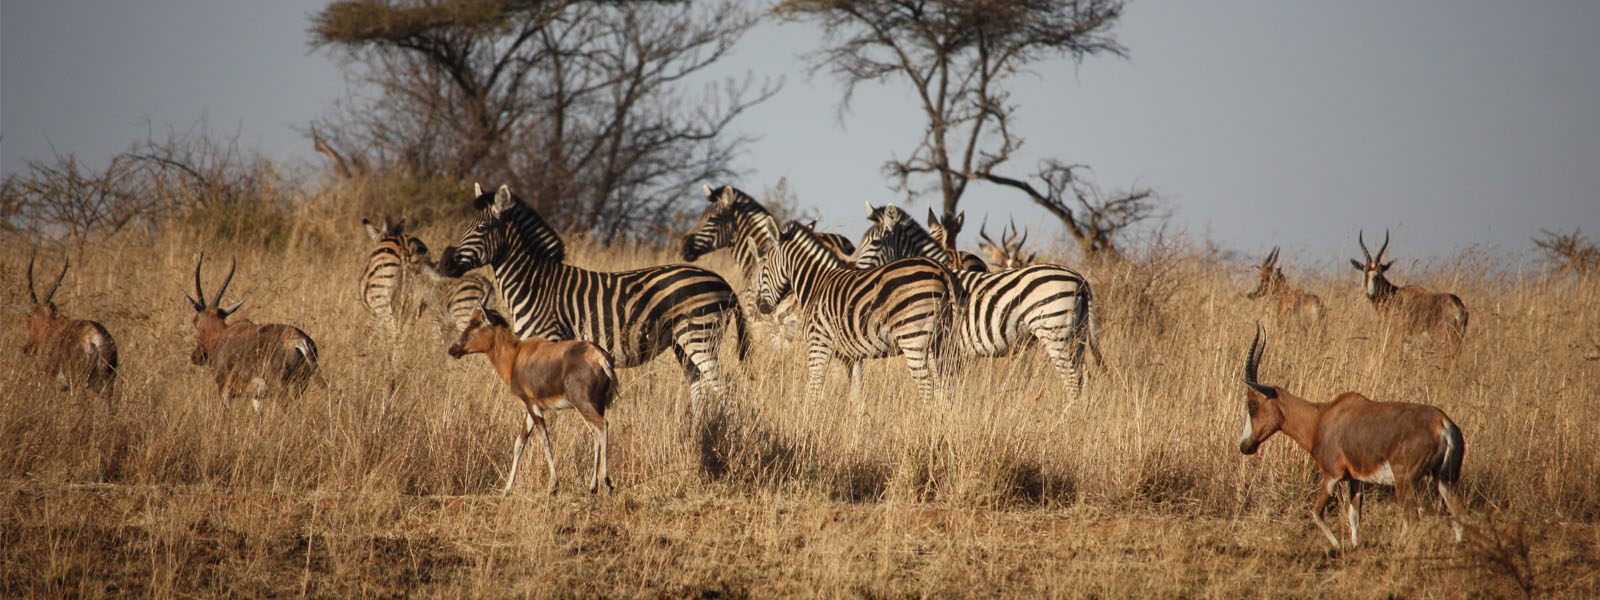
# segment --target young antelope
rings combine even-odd
[[[473,311],[465,330],[448,350],[450,356],[458,359],[468,354],[483,353],[496,372],[527,409],[526,425],[515,441],[512,466],[501,494],[508,493],[514,484],[521,455],[530,434],[537,427],[549,472],[548,493],[554,495],[557,485],[556,468],[545,418],[546,410],[575,408],[596,437],[590,492],[596,494],[602,481],[609,493],[613,488],[608,472],[607,428],[604,412],[614,399],[617,383],[612,356],[596,344],[581,340],[549,341],[538,338],[519,340],[512,332],[505,317],[481,305]]]

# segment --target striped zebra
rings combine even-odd
[[[737,354],[742,360],[748,347],[746,324],[736,294],[723,279],[711,271],[690,265],[667,265],[622,272],[596,272],[565,264],[565,247],[558,233],[503,185],[496,193],[478,193],[474,204],[480,211],[477,220],[441,258],[440,271],[451,277],[483,265],[491,265],[518,338],[540,337],[549,340],[581,339],[595,343],[615,357],[618,367],[639,366],[671,347],[689,380],[692,405],[697,422],[706,391],[721,393],[718,352],[729,319],[737,328]]]
[[[466,273],[459,277],[448,277],[441,272],[437,264],[429,260],[418,264],[418,270],[429,282],[424,299],[428,311],[443,339],[453,339],[466,329],[473,310],[481,305],[492,310],[497,310],[498,303],[494,301],[494,284],[489,278],[474,272]]]
[[[381,228],[364,217],[362,221],[364,229],[375,244],[359,281],[361,300],[371,314],[375,326],[387,335],[391,342],[396,339],[401,328],[410,324],[423,310],[425,285],[416,277],[417,265],[427,260],[428,248],[418,239],[405,234],[403,220],[396,222],[385,217]]]
[[[928,213],[928,227],[927,232],[933,241],[946,251],[951,260],[950,267],[954,270],[963,270],[984,273],[989,272],[988,265],[979,257],[973,254],[957,250],[955,245],[955,241],[948,233],[951,229],[959,231],[964,221],[964,211],[952,218],[948,224],[940,220],[930,206]]]
[[[947,269],[930,259],[915,257],[860,271],[835,255],[812,231],[800,224],[790,224],[775,242],[763,242],[757,259],[757,309],[769,313],[781,299],[791,294],[797,299],[808,345],[807,399],[817,400],[831,358],[843,361],[850,371],[850,396],[853,401],[860,397],[860,360],[902,354],[925,402],[933,400],[935,388],[930,363],[952,320],[951,312],[959,305],[960,288]]]
[[[1036,265],[993,273],[958,271],[953,274],[968,295],[955,327],[953,345],[966,355],[991,357],[1005,355],[1026,344],[1028,336],[1040,340],[1074,399],[1081,394],[1083,355],[1086,346],[1100,360],[1094,333],[1093,300],[1089,285],[1079,273],[1056,265]],[[873,224],[858,247],[857,267],[869,267],[913,256],[929,257],[940,264],[950,264],[949,253],[906,213],[893,205],[873,209],[868,203]]]

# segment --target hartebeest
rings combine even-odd
[[[118,363],[118,354],[115,342],[103,325],[91,320],[68,319],[59,314],[53,298],[68,268],[66,262],[42,300],[35,293],[33,274],[35,255],[30,255],[27,271],[28,292],[31,304],[27,306],[13,304],[8,307],[27,316],[27,338],[22,348],[23,354],[36,357],[44,376],[54,378],[62,388],[71,390],[86,389],[109,399],[113,391]]]
[[[1453,341],[1460,341],[1468,324],[1468,312],[1458,296],[1445,292],[1432,292],[1419,285],[1409,285],[1402,288],[1395,285],[1386,278],[1385,273],[1393,264],[1393,260],[1383,263],[1389,240],[1389,234],[1386,230],[1384,243],[1375,257],[1369,252],[1362,239],[1362,234],[1358,231],[1358,241],[1365,257],[1365,262],[1351,259],[1352,267],[1364,273],[1364,293],[1378,312],[1391,318],[1397,318],[1406,335],[1426,334],[1436,329],[1443,329]]]
[[[596,494],[602,481],[608,492],[613,488],[608,474],[607,426],[604,414],[614,397],[617,387],[613,356],[597,345],[583,340],[549,341],[536,337],[518,340],[504,317],[480,304],[473,312],[466,328],[447,353],[457,359],[468,354],[484,353],[492,367],[527,411],[526,425],[516,439],[511,468],[502,493],[508,493],[514,484],[521,455],[531,431],[538,428],[549,471],[548,493],[555,494],[557,482],[555,463],[545,419],[545,411],[569,408],[576,409],[595,435],[594,466],[590,492]]]
[[[1313,322],[1320,321],[1324,311],[1323,303],[1317,295],[1305,291],[1288,285],[1281,269],[1277,265],[1280,249],[1275,246],[1260,266],[1255,267],[1259,273],[1259,280],[1255,289],[1246,294],[1246,298],[1255,299],[1265,296],[1269,299],[1277,315],[1281,318],[1297,319],[1303,322]]]
[[[234,274],[236,263],[231,262],[228,274],[212,299],[207,303],[201,284],[202,255],[194,269],[195,297],[186,297],[196,312],[193,322],[197,336],[197,344],[191,355],[191,362],[196,365],[210,365],[215,372],[215,379],[225,404],[231,405],[231,398],[241,394],[250,394],[253,408],[259,412],[261,395],[299,394],[316,374],[318,354],[314,341],[301,329],[285,324],[257,324],[241,318],[229,323],[228,318],[243,304],[243,300],[223,309],[219,304]]]
[[[1330,403],[1310,403],[1281,388],[1257,382],[1257,369],[1266,344],[1259,323],[1245,361],[1245,425],[1238,449],[1245,455],[1253,454],[1261,443],[1281,430],[1310,454],[1323,475],[1310,511],[1314,523],[1337,550],[1341,544],[1321,516],[1340,482],[1347,483],[1347,515],[1352,547],[1357,546],[1363,484],[1391,485],[1401,506],[1402,519],[1408,521],[1415,484],[1425,477],[1433,479],[1451,517],[1456,540],[1460,542],[1462,509],[1453,488],[1459,478],[1465,446],[1460,430],[1440,409],[1426,405],[1398,402],[1375,402],[1356,392],[1341,393]]]
[[[990,263],[1000,270],[1007,270],[1023,267],[1033,263],[1037,256],[1036,253],[1024,253],[1022,249],[1027,239],[1027,230],[1023,231],[1019,240],[1016,226],[1013,218],[1010,224],[1011,233],[1007,234],[1002,229],[1002,241],[996,242],[986,234],[986,220],[980,227],[980,236],[983,241],[979,248],[990,255]]]

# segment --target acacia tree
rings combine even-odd
[[[337,49],[356,78],[378,94],[350,99],[335,116],[323,119],[314,142],[346,172],[357,163],[400,169],[409,175],[507,183],[554,222],[610,240],[626,234],[648,235],[673,216],[672,205],[690,198],[690,183],[731,176],[731,162],[749,140],[729,133],[730,122],[746,108],[775,94],[775,86],[732,80],[690,93],[683,82],[724,56],[758,17],[737,0],[690,2],[686,0],[418,0],[406,2],[338,0],[313,17],[312,45]]]
[[[841,110],[846,109],[857,86],[864,83],[909,83],[928,125],[908,158],[890,160],[884,168],[904,191],[923,191],[911,180],[932,181],[926,187],[938,192],[945,221],[953,220],[968,183],[976,178],[1017,189],[1056,214],[1089,253],[1110,249],[1115,230],[1097,229],[1126,220],[1098,214],[1105,207],[1147,206],[1133,222],[1151,214],[1151,193],[1139,190],[1117,198],[1096,197],[1097,188],[1072,176],[1073,169],[1053,161],[1039,172],[1049,191],[1041,191],[1019,179],[995,173],[1020,149],[1024,140],[1016,126],[1016,109],[1006,88],[1011,79],[1037,62],[1062,56],[1078,62],[1097,53],[1124,57],[1126,52],[1111,33],[1125,6],[1122,0],[782,0],[774,11],[788,20],[815,20],[824,29],[824,47],[809,55],[814,70],[828,69],[845,84]],[[1068,189],[1083,193],[1072,194],[1076,207],[1065,200]],[[1099,237],[1101,241],[1083,245],[1083,239]]]

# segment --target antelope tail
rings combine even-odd
[[[1446,419],[1444,430],[1441,435],[1441,441],[1443,445],[1443,457],[1435,474],[1436,479],[1442,482],[1451,483],[1458,481],[1464,455],[1464,441],[1460,430],[1454,423]]]

